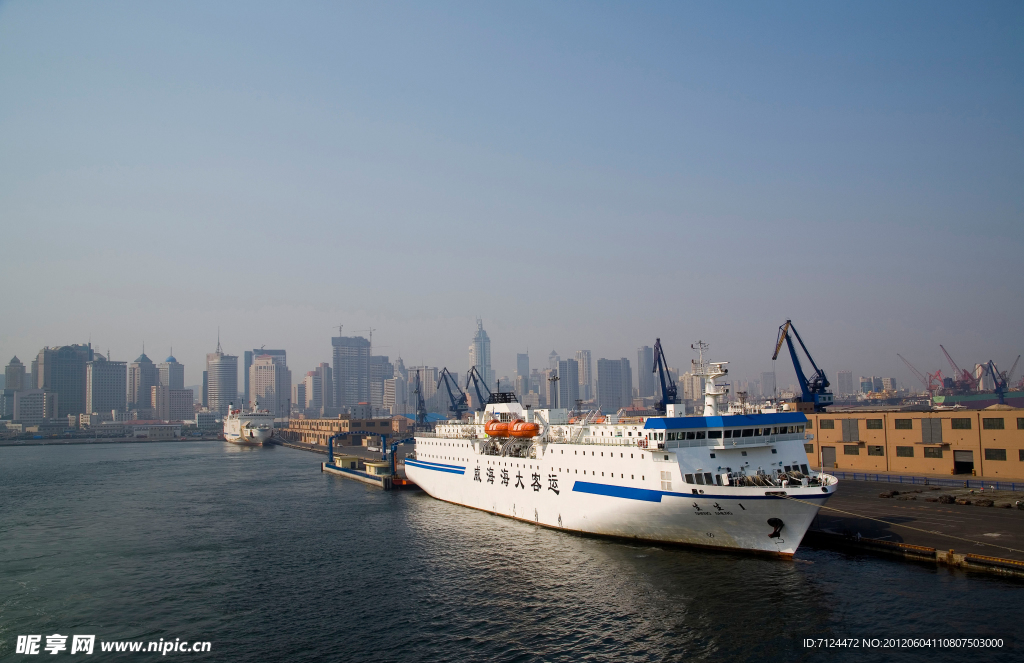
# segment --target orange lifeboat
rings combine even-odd
[[[485,426],[485,432],[488,436],[495,437],[508,437],[510,424],[506,422],[502,422],[497,420],[491,420]]]
[[[531,438],[537,436],[540,431],[539,425],[535,423],[530,423],[520,420],[518,420],[510,424],[510,436],[518,438]]]

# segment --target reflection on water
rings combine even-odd
[[[423,494],[390,493],[318,472],[320,456],[286,448],[248,448],[223,442],[170,443],[0,449],[0,660],[22,660],[12,652],[17,633],[95,633],[99,639],[200,639],[213,641],[212,660],[509,660],[713,660],[818,659],[825,654],[801,648],[803,637],[930,637],[956,635],[1012,635],[1011,611],[978,611],[978,605],[1011,605],[1021,597],[1021,584],[872,558],[802,548],[794,561],[646,545],[565,534],[432,500]],[[901,652],[900,660],[960,660],[961,652]],[[864,660],[865,652],[833,652],[828,660]]]

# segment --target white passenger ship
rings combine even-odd
[[[718,414],[718,400],[727,391],[714,381],[728,373],[721,362],[705,365],[702,357],[698,370],[706,382],[704,412],[699,416],[684,416],[682,406],[668,405],[666,416],[620,419],[594,412],[571,421],[566,410],[533,410],[522,407],[513,394],[494,393],[483,412],[476,412],[472,422],[441,422],[432,433],[416,433],[414,452],[405,461],[406,476],[437,499],[567,531],[646,540],[793,555],[819,509],[836,490],[837,478],[809,470],[804,444],[813,437],[805,430],[807,418],[800,412]]]
[[[272,437],[274,430],[274,415],[267,410],[261,409],[256,401],[249,412],[245,412],[241,409],[234,409],[232,404],[229,409],[229,413],[225,418],[223,424],[223,433],[226,441],[241,445],[254,446],[262,446],[264,442]]]

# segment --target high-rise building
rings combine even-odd
[[[475,367],[480,377],[490,390],[496,389],[495,382],[495,378],[491,364],[491,343],[488,335],[482,326],[482,319],[477,318],[478,330],[472,343],[469,348],[469,354],[470,366]]]
[[[261,348],[243,352],[243,362],[244,402],[248,404],[252,401],[250,390],[250,368],[253,362],[253,357],[261,355],[269,355],[275,357],[280,357],[286,365],[286,351],[279,349],[265,349]]]
[[[371,355],[369,364],[370,378],[370,398],[369,402],[375,416],[381,413],[384,408],[384,384],[386,380],[394,378],[394,366],[389,360],[389,356],[375,356]]]
[[[38,388],[57,394],[57,417],[82,414],[85,410],[86,398],[86,364],[93,359],[92,345],[69,345],[53,348],[47,347],[39,352],[36,359]]]
[[[57,393],[47,391],[40,389],[24,390],[15,393],[14,414],[14,421],[19,422],[27,426],[40,424],[59,416],[57,413],[59,397]]]
[[[20,391],[24,389],[30,388],[27,379],[25,365],[15,355],[5,369],[5,388],[14,391]]]
[[[332,367],[324,361],[312,371],[308,371],[303,381],[305,388],[305,409],[310,410],[317,416],[332,416],[335,412],[333,389],[334,382]]]
[[[204,370],[202,373],[202,385],[201,404],[203,408],[208,408],[209,403],[208,398],[208,371]],[[209,354],[207,360],[209,362]]]
[[[704,380],[699,376],[687,371],[680,376],[679,381],[683,401],[699,401],[703,399],[704,395]]]
[[[408,387],[406,379],[401,377],[397,377],[390,379],[384,381],[384,390],[383,403],[385,410],[389,411],[391,415],[406,414],[410,412],[408,394]]]
[[[303,411],[307,408],[306,389],[305,379],[304,381],[294,384],[292,388],[292,393],[291,406],[293,410]]]
[[[291,374],[286,364],[286,357],[282,354],[262,354],[254,357],[250,370],[250,393],[253,405],[258,402],[261,409],[269,410],[275,417],[287,417],[290,411],[291,387]]]
[[[517,377],[523,377],[527,380],[529,380],[530,372],[530,361],[528,353],[517,353],[517,368],[516,373]]]
[[[841,397],[847,397],[855,394],[853,383],[853,376],[852,371],[846,370],[837,372],[837,394]]]
[[[655,381],[653,371],[654,355],[651,347],[645,345],[638,348],[637,352],[638,362],[637,366],[638,376],[637,384],[638,390],[638,396],[642,398],[655,396]]]
[[[592,369],[591,350],[578,350],[575,357],[578,366],[579,374],[579,395],[582,400],[589,401],[594,398],[592,390],[593,380]]]
[[[541,372],[542,385],[541,386],[541,394],[544,407],[549,408],[558,408],[562,406],[559,402],[558,376],[557,365],[555,369],[546,369]]]
[[[238,389],[238,356],[224,354],[218,339],[216,352],[207,354],[207,405],[210,410],[219,413],[222,417],[227,415],[231,404],[237,402],[239,396]]]
[[[370,396],[370,374],[369,365],[371,353],[371,344],[365,337],[332,337],[333,355],[334,393],[335,407],[340,414],[350,412],[351,408],[361,403],[368,403]]]
[[[86,375],[86,414],[99,413],[109,415],[112,411],[123,412],[127,411],[127,367],[126,362],[116,361],[110,361],[99,354],[95,354],[93,361],[87,362]]]
[[[599,359],[597,363],[597,378],[598,404],[601,410],[607,413],[617,412],[621,408],[630,405],[632,401],[632,372],[628,358],[623,358],[619,360]]]
[[[128,366],[127,385],[128,409],[145,409],[154,407],[151,401],[152,387],[160,384],[159,369],[144,352],[137,359]]]
[[[558,394],[559,408],[576,409],[579,398],[579,364],[575,359],[559,360],[558,375]]]
[[[175,357],[171,353],[162,363],[158,365],[159,379],[159,384],[174,390],[184,390],[184,366],[177,361]]]
[[[768,399],[772,399],[776,398],[776,385],[774,372],[762,372],[760,375],[761,393],[763,398]]]
[[[890,391],[897,391],[896,380],[897,379],[889,377],[890,378],[882,378],[881,381],[883,390]]]
[[[548,360],[549,364],[548,368],[551,370],[557,370],[560,359],[560,355],[554,350],[548,355]]]
[[[182,421],[194,419],[195,415],[193,404],[194,396],[191,389],[172,389],[163,385],[156,385],[151,388],[151,397],[155,418],[164,421]]]

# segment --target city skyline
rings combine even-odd
[[[322,342],[342,322],[348,335],[378,328],[373,345],[392,358],[465,370],[467,334],[478,316],[487,322],[495,375],[513,376],[517,351],[558,348],[565,358],[583,346],[597,358],[625,358],[661,337],[671,365],[684,368],[698,338],[742,377],[768,371],[777,327],[792,317],[824,370],[888,376],[914,384],[897,351],[923,371],[944,367],[940,342],[962,363],[1010,364],[1019,352],[1024,309],[1012,276],[1024,243],[1019,186],[1024,170],[1024,137],[1018,129],[1024,65],[1018,34],[1024,10],[1015,4],[900,6],[764,8],[731,6],[523,4],[519,9],[488,5],[305,6],[282,15],[273,4],[65,5],[16,2],[0,5],[0,83],[7,93],[0,114],[0,205],[5,223],[8,281],[0,356],[33,356],[41,347],[88,342],[126,362],[138,356],[142,344],[182,357],[191,386],[219,328],[232,354],[263,346],[287,349],[296,372],[333,360]],[[254,239],[272,238],[272,259],[240,249]],[[440,265],[456,260],[469,277],[446,278]],[[344,251],[344,261],[320,258],[325,248]]]

